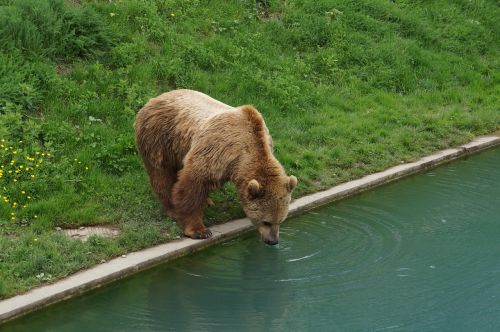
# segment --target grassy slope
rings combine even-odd
[[[55,0],[0,0],[0,127],[2,175],[0,181],[0,298],[18,293],[40,283],[53,280],[109,257],[171,239],[180,232],[171,220],[162,217],[134,148],[132,125],[135,113],[150,97],[174,88],[194,88],[232,105],[252,103],[262,112],[276,143],[276,155],[288,171],[301,179],[296,195],[306,194],[425,154],[500,128],[499,9],[495,1],[394,1],[378,0],[346,1],[229,1],[165,0],[83,1],[78,5]],[[94,224],[115,224],[124,231],[116,240],[92,238],[86,243],[67,240],[53,230],[55,226],[65,227]],[[207,211],[208,223],[220,222],[242,215],[232,186],[214,195],[217,206]]]

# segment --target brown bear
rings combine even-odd
[[[152,99],[138,112],[134,126],[137,147],[143,161],[153,189],[169,215],[176,219],[186,236],[197,239],[210,237],[212,232],[203,225],[203,210],[206,204],[211,202],[207,195],[228,180],[235,183],[246,215],[258,229],[263,240],[269,244],[277,244],[279,239],[279,227],[287,215],[292,192],[297,184],[296,177],[286,175],[283,167],[273,155],[272,139],[261,115],[253,106],[247,105],[236,107],[229,106],[197,91],[183,89],[169,92]]]

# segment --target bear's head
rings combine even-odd
[[[280,175],[280,176],[265,177],[260,179],[252,179],[246,183],[245,187],[240,189],[240,194],[242,202],[243,208],[247,216],[257,228],[263,241],[268,244],[273,245],[279,243],[279,229],[280,225],[285,219],[288,213],[289,204],[291,200],[291,194],[297,184],[297,178],[293,176]]]

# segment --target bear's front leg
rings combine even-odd
[[[203,225],[203,214],[201,210],[199,213],[194,214],[181,218],[181,223],[183,228],[183,232],[185,236],[195,239],[203,239],[210,238],[212,235],[211,231]]]
[[[203,223],[203,209],[206,203],[210,187],[208,183],[196,176],[197,174],[188,168],[184,168],[179,174],[179,178],[173,188],[172,197],[175,217],[178,223],[182,227],[184,235],[196,239],[205,239],[211,237],[212,233]]]

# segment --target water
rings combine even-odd
[[[260,242],[256,232],[221,245],[167,264],[83,296],[32,314],[0,327],[4,331],[324,331],[500,331],[500,149],[496,149],[331,205],[289,220],[283,225],[280,246],[270,247]]]

